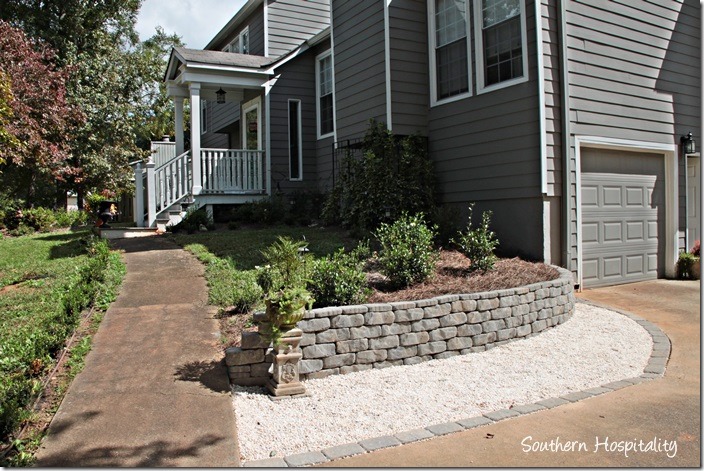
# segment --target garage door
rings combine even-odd
[[[664,275],[665,178],[664,155],[583,148],[581,152],[582,190],[582,278],[585,288],[655,279]]]

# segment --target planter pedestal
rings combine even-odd
[[[299,362],[302,356],[299,346],[303,332],[297,328],[293,328],[282,335],[279,345],[274,346],[273,351],[273,366],[272,377],[267,382],[267,389],[275,396],[291,396],[305,394],[306,390],[299,378]]]

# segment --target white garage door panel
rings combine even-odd
[[[581,209],[582,213],[582,278],[585,288],[638,281],[656,278],[663,273],[662,253],[658,245],[664,240],[661,230],[664,224],[664,162],[663,155],[591,149],[582,149]]]

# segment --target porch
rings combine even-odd
[[[202,51],[176,47],[172,52],[165,78],[168,94],[174,102],[175,142],[152,142],[152,155],[148,162],[134,162],[136,195],[135,202],[135,221],[138,226],[154,227],[160,221],[159,226],[178,222],[186,206],[200,207],[215,204],[237,204],[259,199],[270,193],[271,181],[270,153],[264,150],[268,142],[264,120],[265,110],[262,104],[262,97],[267,103],[272,71],[266,66],[271,62],[270,58],[217,51]],[[227,110],[228,121],[211,130],[211,119],[206,119],[209,104]],[[218,133],[224,125],[231,132],[228,140],[213,142],[207,141],[208,133]],[[185,123],[185,118],[189,113],[191,117]],[[191,139],[187,139],[189,127]],[[223,144],[232,148],[222,148]]]
[[[261,150],[233,149],[200,149],[199,156],[194,166],[191,149],[176,156],[176,142],[152,142],[152,157],[147,163],[137,162],[133,164],[135,175],[135,221],[138,227],[154,227],[160,218],[165,225],[170,218],[169,212],[181,214],[184,207],[196,203],[199,207],[210,204],[236,204],[256,200],[267,194],[264,178],[265,152]],[[194,168],[201,188],[198,193],[193,192]]]

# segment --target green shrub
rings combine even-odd
[[[90,217],[87,211],[73,211],[57,210],[54,214],[55,219],[57,227],[66,228],[79,226],[84,225],[88,223]]]
[[[471,260],[471,270],[480,270],[485,271],[493,269],[497,258],[493,251],[500,244],[494,233],[489,228],[492,212],[490,211],[483,212],[481,224],[478,228],[473,228],[472,223],[472,216],[474,204],[469,205],[469,213],[466,231],[458,233],[458,238],[453,241],[460,251]]]
[[[327,223],[342,223],[345,227],[368,231],[377,227],[380,222],[390,222],[404,212],[413,214],[418,213],[431,214],[435,205],[435,178],[425,139],[418,135],[399,137],[392,134],[383,123],[372,121],[362,144],[361,155],[356,155],[350,149],[340,164],[340,171],[335,185],[325,201],[323,215]]]
[[[217,279],[219,283],[209,285],[209,303],[223,308],[233,306],[239,312],[248,312],[257,306],[262,300],[263,292],[257,281],[256,271],[239,271],[229,259],[214,259],[206,266],[206,278],[211,279]]]
[[[361,245],[351,253],[346,253],[343,247],[333,254],[315,261],[308,286],[309,290],[315,299],[315,307],[338,306],[364,303],[370,292],[366,282],[366,276],[363,271],[365,254],[369,252],[368,246]]]
[[[208,230],[213,230],[215,226],[211,217],[206,213],[205,209],[200,209],[195,207],[191,207],[187,211],[181,222],[171,227],[171,231],[175,233],[183,230],[190,234],[200,231],[204,227]]]
[[[28,209],[23,212],[23,220],[24,224],[39,232],[48,232],[56,226],[56,219],[54,210],[38,207],[36,208]]]
[[[429,228],[426,224],[422,213],[413,216],[403,213],[401,217],[392,224],[382,223],[375,233],[380,244],[379,259],[382,273],[388,277],[392,285],[398,287],[404,287],[427,280],[433,274],[438,254],[434,249],[434,238],[438,227],[434,226]]]
[[[677,269],[677,277],[680,279],[698,279],[698,275],[695,271],[694,266],[695,262],[700,259],[690,252],[686,252],[682,251],[679,255],[676,267]]]
[[[307,243],[303,241],[294,241],[287,237],[278,236],[277,241],[261,252],[267,265],[258,269],[257,281],[266,294],[284,288],[306,287],[307,269],[312,263],[309,255],[304,252]]]

